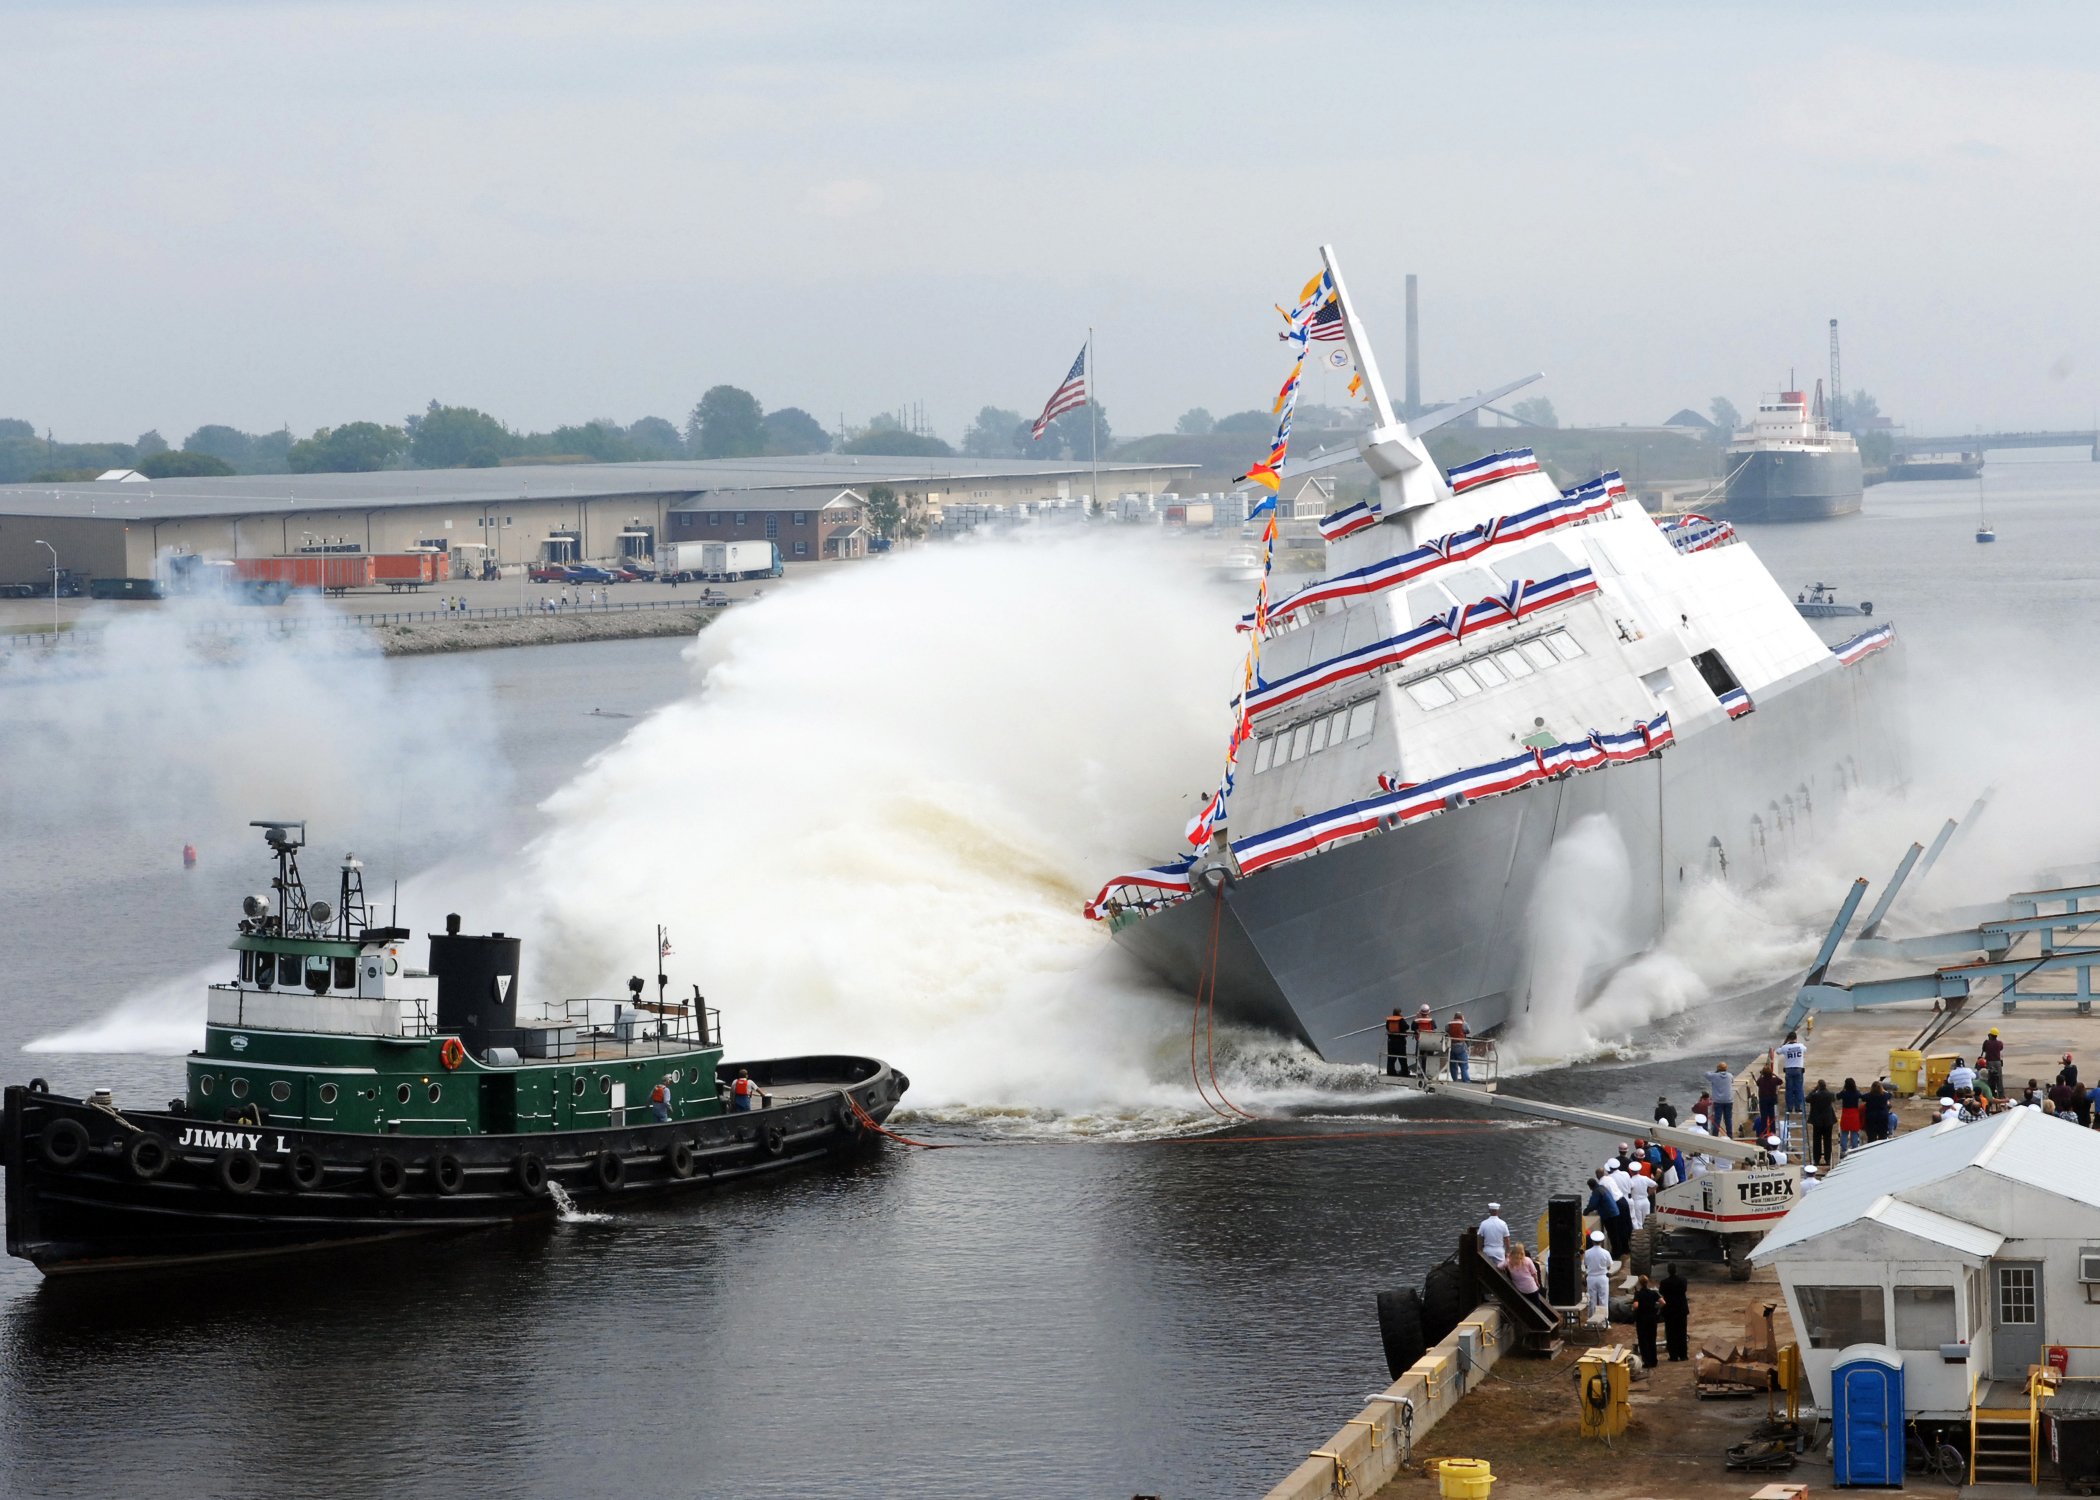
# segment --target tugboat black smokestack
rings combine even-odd
[[[459,935],[456,914],[447,919],[447,933],[430,937],[428,970],[437,981],[437,1025],[440,1031],[456,1033],[469,1051],[478,1055],[491,1046],[515,1046],[517,1023],[517,986],[522,944],[516,937]]]
[[[447,914],[446,923],[446,933],[450,936],[458,936],[461,930],[461,919],[458,913]]]

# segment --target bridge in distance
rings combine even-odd
[[[2093,461],[2100,462],[2100,430],[2088,430],[1981,433],[1942,436],[1897,434],[1893,436],[1892,455],[1905,460],[1933,456],[1980,457],[1990,450],[2086,447]]]

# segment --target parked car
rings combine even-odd
[[[615,574],[604,568],[593,565],[579,565],[567,566],[564,581],[573,584],[608,584],[617,581]]]
[[[528,571],[529,580],[537,583],[559,583],[567,581],[567,567],[559,564],[545,564],[531,566]]]
[[[655,581],[655,574],[631,564],[623,564],[609,569],[615,582]]]

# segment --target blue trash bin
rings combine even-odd
[[[1840,1486],[1901,1486],[1904,1480],[1905,1428],[1903,1361],[1900,1353],[1884,1345],[1860,1344],[1841,1351],[1831,1373],[1834,1483]]]

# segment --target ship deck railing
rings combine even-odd
[[[575,1028],[579,1047],[588,1043],[595,1059],[680,1052],[721,1045],[720,1009],[689,1001],[619,1001],[596,998],[573,998],[561,1001],[558,1024]]]

